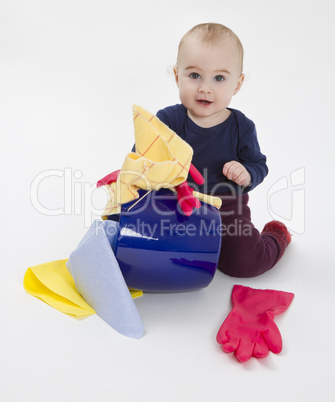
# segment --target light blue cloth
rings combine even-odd
[[[92,225],[77,247],[71,254],[67,264],[67,268],[72,276],[78,291],[86,301],[104,321],[121,334],[138,339],[142,337],[144,331],[144,327],[137,309],[126,284],[113,251],[115,248],[118,232],[118,223],[113,221],[103,221],[95,220]]]

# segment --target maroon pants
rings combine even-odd
[[[254,226],[251,221],[251,214],[248,206],[249,194],[223,194],[218,196],[222,199],[222,204],[220,211],[222,222],[222,240],[221,251],[219,259],[218,268],[227,275],[235,277],[253,277],[261,274],[272,268],[278,260],[280,251],[279,244],[272,236],[265,234],[261,234]]]

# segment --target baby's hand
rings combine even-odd
[[[232,161],[225,163],[225,164],[223,168],[223,173],[228,179],[233,181],[239,185],[243,186],[247,186],[249,185],[251,181],[251,177],[249,173],[245,167],[240,163],[236,161]]]

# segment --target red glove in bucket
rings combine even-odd
[[[200,185],[204,184],[204,178],[201,173],[197,170],[193,164],[191,163],[190,165],[189,172],[193,179],[195,183],[199,184]]]
[[[186,216],[190,216],[193,212],[193,208],[200,208],[201,204],[199,200],[193,196],[193,191],[194,191],[187,183],[187,181],[184,182],[176,186],[178,202],[183,212]]]
[[[200,208],[201,204],[199,200],[193,196],[193,189],[188,185],[187,180],[179,185],[176,186],[177,194],[178,198],[178,202],[183,212],[186,216],[190,216],[193,212],[193,208]],[[189,172],[195,182],[200,185],[204,183],[204,179],[200,172],[199,172],[191,162]]]
[[[232,298],[233,308],[220,328],[217,335],[217,342],[222,345],[223,351],[227,353],[235,352],[236,358],[241,362],[245,362],[253,356],[259,358],[268,356],[269,351],[277,354],[281,352],[282,348],[282,339],[279,330],[274,321],[274,316],[281,314],[287,309],[293,300],[294,294],[275,290],[270,290],[254,289],[239,285],[235,285],[232,292]]]
[[[97,182],[97,186],[98,188],[102,186],[108,185],[114,182],[116,182],[119,176],[120,172],[120,170],[117,170],[109,174]]]

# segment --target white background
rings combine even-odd
[[[334,9],[331,0],[232,1],[220,0],[119,1],[57,0],[1,0],[0,7],[1,256],[0,300],[1,304],[0,401],[205,401],[227,400],[232,401],[334,401],[334,214],[334,69]],[[147,294],[135,301],[147,330],[141,341],[120,336],[96,315],[80,321],[66,316],[26,293],[22,285],[23,275],[29,266],[68,257],[106,202],[104,190],[93,191],[96,180],[119,167],[133,143],[132,104],[138,104],[152,112],[179,101],[171,71],[181,36],[195,24],[209,21],[224,23],[238,34],[245,48],[245,84],[230,106],[241,110],[256,123],[262,151],[267,155],[270,172],[264,183],[251,193],[251,205],[255,224],[261,229],[266,222],[280,215],[288,224],[294,238],[284,257],[272,271],[253,279],[235,279],[218,272],[209,287],[200,291],[176,294]],[[230,294],[235,283],[258,288],[271,288],[295,292],[295,298],[288,311],[276,319],[284,341],[283,353],[241,364],[233,356],[223,353],[215,340],[217,330],[230,310]],[[41,213],[31,202],[31,187],[36,181],[40,206],[53,210],[64,208],[63,213],[53,216]],[[286,179],[289,187],[269,196],[276,185]],[[296,170],[300,176],[296,188],[289,188],[291,175]],[[42,180],[40,175],[49,170],[49,176]]]

